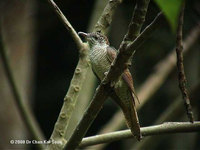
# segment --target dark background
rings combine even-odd
[[[74,70],[78,61],[78,51],[74,42],[66,29],[53,10],[47,2],[37,0],[34,4],[33,12],[31,14],[34,18],[35,34],[34,57],[33,78],[31,92],[32,90],[32,97],[31,95],[33,109],[40,126],[47,139],[50,137],[55,123],[63,103],[63,99],[67,91],[74,72]],[[133,59],[131,71],[133,73],[136,91],[150,74],[155,70],[155,64],[169,54],[175,45],[175,34],[173,34],[166,20],[136,52]],[[177,71],[174,70],[152,98],[151,98],[139,112],[139,115],[141,126],[147,126],[152,125],[161,112],[165,110],[169,104],[173,102],[180,94],[177,77]],[[66,16],[76,31],[87,31],[88,25],[94,5],[95,0],[72,0],[62,1],[58,0],[55,1]],[[112,22],[108,36],[112,46],[118,48],[121,41],[126,31],[134,8],[132,0],[124,0],[124,1],[117,10]],[[175,149],[199,149],[200,147],[199,143],[200,137],[195,134],[189,134],[167,135],[158,136],[163,139],[155,146],[152,144],[146,149],[160,149],[164,150]],[[192,47],[192,49],[185,58],[185,70],[188,82],[188,89],[192,88],[199,80],[200,74],[200,60],[199,39]],[[198,0],[191,0],[186,2],[184,28],[184,36],[185,38],[192,28],[196,26],[200,19],[200,13],[199,9],[200,3]],[[108,100],[92,125],[87,134],[87,136],[96,134],[101,127],[108,121],[119,108],[112,102]],[[151,22],[159,11],[159,9],[155,3],[151,1],[143,28]],[[118,142],[114,142],[108,145],[106,149],[112,150],[128,149],[129,145],[127,144],[133,142],[133,140],[123,140]],[[183,114],[181,117],[172,121],[187,121],[186,114]],[[199,109],[195,108],[195,118],[199,118]],[[1,7],[7,7],[7,3],[5,1]],[[193,145],[188,144],[193,142]]]

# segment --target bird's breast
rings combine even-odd
[[[107,55],[106,46],[105,48],[97,47],[93,47],[89,54],[90,60],[92,67],[93,70],[98,77],[102,80],[104,77],[105,76],[104,73],[108,71],[110,67],[110,63],[107,57]]]

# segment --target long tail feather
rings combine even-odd
[[[136,139],[140,141],[142,137],[140,130],[140,126],[137,113],[136,109],[133,102],[135,101],[131,100],[129,102],[123,103],[115,93],[113,92],[111,95],[112,99],[119,105],[122,110],[126,120],[127,125],[130,129],[132,133],[136,138]]]
[[[134,133],[132,134],[136,136],[137,140],[139,140],[140,141],[142,137],[141,134],[140,130],[140,126],[137,113],[135,106],[132,104],[130,104],[127,109],[126,107],[125,110],[123,110],[124,115],[126,119],[127,124],[131,130],[131,132]]]

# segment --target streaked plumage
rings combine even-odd
[[[119,105],[123,112],[128,126],[139,141],[141,139],[140,126],[135,106],[135,99],[137,99],[134,89],[132,77],[129,70],[127,69],[126,69],[119,80],[115,85],[113,91],[110,95],[115,102]],[[79,32],[79,34],[84,36],[87,40],[89,44],[90,47],[89,56],[93,71],[97,77],[101,80],[105,77],[106,72],[108,71],[113,60],[115,59],[116,55],[116,50],[112,47],[109,46],[109,42],[107,38],[103,35],[99,33],[87,33]]]

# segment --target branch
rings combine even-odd
[[[93,32],[102,32],[100,33],[104,34],[106,33],[106,29],[110,26],[112,19],[112,17],[115,11],[118,6],[123,0],[109,0],[109,1],[104,10],[97,23],[95,26],[95,28]]]
[[[68,149],[72,150],[76,148],[80,143],[93,121],[96,117],[102,107],[104,102],[109,95],[112,89],[111,83],[113,83],[117,82],[119,78],[122,73],[128,66],[128,61],[131,57],[134,52],[134,50],[126,49],[128,50],[125,49],[126,45],[124,41],[123,41],[119,49],[119,52],[116,59],[115,60],[112,64],[108,72],[108,73],[101,83],[96,92],[91,103],[90,104],[83,117],[74,131],[72,135],[67,143],[65,147],[65,149],[70,150]],[[139,20],[145,17],[145,14],[141,15],[142,14],[137,14],[139,19],[135,20],[134,18],[132,22],[139,23],[137,22],[141,23],[140,25],[141,27],[143,22]],[[146,9],[146,11],[148,6],[149,0],[143,0],[145,3]],[[138,32],[137,30],[134,32]]]
[[[174,102],[168,107],[167,108],[159,117],[155,122],[155,124],[159,124],[166,121],[173,120],[175,118],[176,118],[182,114],[183,110],[181,106],[182,101],[181,101],[180,97],[179,99],[174,100]],[[145,138],[140,142],[135,143],[134,147],[131,149],[138,150],[142,150],[148,147],[143,147],[153,143],[152,142],[153,140],[155,141],[156,136],[150,136],[152,137],[147,137]],[[200,83],[198,83],[192,90],[190,95],[194,103],[195,106],[198,101],[199,93],[200,86]],[[92,143],[94,142],[93,141],[97,142],[95,140],[84,138],[81,144],[80,145],[81,147],[88,146],[92,146],[89,144],[96,145]],[[102,146],[106,145],[106,143],[102,143],[104,144],[100,144],[92,147],[89,148],[93,148],[94,147],[95,150],[104,148]],[[118,119],[119,121],[119,118]]]
[[[141,130],[142,136],[148,136],[166,134],[184,133],[193,132],[199,132],[200,130],[200,122],[198,121],[192,124],[187,122],[169,122],[158,125],[146,127],[142,127]],[[107,143],[115,141],[129,138],[133,138],[133,136],[130,130],[126,130],[122,131],[118,131],[110,133],[99,135],[93,136],[86,138],[84,138],[80,145],[80,147],[82,147],[94,145],[98,144]]]
[[[96,87],[97,78],[95,76],[92,71],[91,66],[89,70],[88,68],[87,74],[82,88],[83,89],[85,90],[81,90],[77,100],[78,101],[78,105],[75,106],[74,111],[75,113],[72,114],[71,119],[69,125],[66,130],[65,135],[65,139],[68,140],[68,139],[72,133],[75,126],[81,118],[84,112],[93,96],[94,92],[94,90]],[[87,29],[87,32],[92,32],[93,28],[97,22],[107,3],[107,1],[97,0],[96,0],[94,6],[92,10],[91,17],[90,17]]]
[[[71,35],[71,36],[75,42],[79,50],[82,50],[84,47],[82,41],[78,35],[75,30],[67,19],[59,8],[53,0],[48,0],[49,3],[58,16],[59,18],[66,28]]]
[[[164,82],[172,71],[175,68],[176,64],[175,48],[167,55],[167,56],[155,65],[155,71],[151,74],[150,75],[142,85],[139,90],[138,95],[138,96],[140,100],[140,105],[138,105],[138,109],[142,109],[141,108],[147,101],[147,100],[151,98]],[[185,39],[183,43],[183,44],[185,48],[183,52],[184,56],[185,55],[190,51],[193,44],[197,41],[200,34],[200,24],[198,24],[198,25],[194,27]]]
[[[135,50],[133,46],[131,46],[135,44],[133,43],[141,42],[141,37],[143,36],[139,36],[140,31],[142,26],[145,19],[143,18],[145,18],[148,6],[150,0],[138,0],[136,5],[136,9],[138,8],[142,9],[139,11],[139,10],[134,13],[130,24],[137,24],[137,27],[132,34],[134,34],[137,38],[138,36],[137,40],[134,40],[131,44],[127,44],[126,42],[126,38],[128,37],[130,29],[128,29],[128,31],[120,45],[118,52],[119,50],[119,52],[116,59],[115,59],[110,68],[110,73],[107,74],[107,78],[113,83],[117,82],[120,76],[125,69],[128,68],[128,62],[134,53]],[[144,13],[141,13],[142,12]],[[115,66],[117,67],[114,67]]]
[[[135,41],[130,42],[127,46],[127,50],[131,50],[130,51],[134,49],[135,50],[139,48],[148,37],[149,39],[149,37],[158,27],[161,23],[162,20],[163,22],[163,15],[160,11],[160,13],[158,13],[156,17],[154,19],[142,32],[139,36],[136,36],[138,37],[133,40]]]
[[[167,108],[156,120],[154,124],[159,124],[163,122],[170,121],[171,121],[178,118],[183,114],[184,110],[182,106],[182,100],[179,96],[178,98],[174,100],[174,102],[167,107]],[[199,91],[200,87],[200,82],[198,82],[197,85],[194,86],[190,92],[191,99],[195,107],[198,102],[198,98],[200,95]],[[151,142],[151,145],[153,140],[154,142],[156,137],[149,137],[144,139],[143,140],[143,141],[134,145],[133,149],[142,150],[146,148]]]
[[[137,48],[148,38],[149,38],[149,37],[155,30],[156,29],[158,28],[163,20],[163,16],[162,13],[158,13],[158,14],[154,19],[143,31],[138,37],[138,38],[134,40],[135,41],[131,43],[138,43],[136,44],[135,44]],[[109,132],[109,129],[113,127],[117,129],[118,129],[122,126],[123,122],[124,121],[117,119],[119,118],[123,118],[123,116],[120,110],[115,116],[113,116],[112,120],[99,132],[100,134],[104,133]],[[97,147],[96,145],[94,149],[101,149],[102,145],[98,145]]]
[[[140,105],[137,105],[139,110],[140,109],[141,109],[146,102],[154,95],[159,88],[164,82],[167,78],[167,77],[174,68],[175,68],[176,62],[175,50],[172,50],[172,51],[168,56],[159,62],[157,63],[155,72],[152,73],[146,80],[139,89],[138,96],[140,100]],[[106,133],[106,132],[118,130],[122,125],[123,124],[123,120],[119,120],[118,118],[122,118],[123,116],[121,112],[122,111],[118,111],[112,118],[102,129],[99,133],[99,134]],[[185,55],[190,49],[191,51],[191,47],[195,42],[198,38],[200,34],[200,27],[198,24],[197,26],[193,28],[191,32],[189,33],[187,37],[184,41],[183,44],[185,48],[183,52]]]
[[[135,8],[132,16],[132,20],[130,24],[129,25],[128,31],[126,36],[125,37],[125,41],[129,41],[130,42],[134,40],[135,40],[140,33],[142,27],[141,25],[145,20],[145,18],[149,2],[149,0],[137,0],[136,6]]]
[[[182,9],[179,18],[177,32],[176,46],[177,60],[178,77],[179,79],[179,87],[182,94],[183,99],[185,103],[186,110],[188,118],[189,118],[190,122],[194,122],[194,119],[192,111],[192,107],[190,103],[190,98],[189,100],[188,92],[186,86],[186,78],[184,70],[183,57],[183,52],[182,35],[183,18],[184,16],[184,6],[182,6]]]
[[[56,4],[55,4],[53,0],[48,0],[49,3],[52,7],[69,32],[71,36],[75,42],[79,50],[80,55],[79,56],[79,60],[75,70],[75,72],[73,76],[67,93],[64,99],[64,102],[57,120],[55,124],[54,129],[50,138],[52,140],[56,141],[60,141],[65,144],[65,136],[67,128],[69,124],[69,121],[71,117],[73,111],[76,104],[77,99],[79,95],[87,73],[89,68],[89,64],[87,56],[87,52],[88,48],[86,44],[83,43],[72,26],[67,19],[63,14]],[[48,148],[51,149],[61,149],[59,148],[63,146],[60,144],[50,144]]]
[[[16,81],[15,81],[11,66],[9,60],[9,59],[6,53],[6,49],[4,45],[3,40],[2,34],[0,34],[0,53],[2,57],[2,60],[6,75],[7,75],[8,81],[10,85],[12,93],[14,97],[15,103],[16,101],[16,107],[17,105],[21,117],[25,124],[30,134],[33,138],[35,140],[40,141],[45,139],[43,134],[39,127],[39,126],[31,110],[28,105],[23,102],[25,101],[23,101],[18,88],[17,89]],[[40,144],[37,144],[38,149],[43,149],[45,148],[44,145]]]
[[[61,144],[53,144],[49,145],[49,149],[58,149],[64,145],[66,143],[65,136],[67,133],[67,128],[75,105],[81,89],[83,84],[85,80],[86,75],[89,69],[89,64],[87,56],[88,47],[85,43],[84,45],[74,29],[73,28],[64,15],[58,7],[54,2],[53,0],[48,0],[50,4],[53,8],[70,33],[76,43],[78,48],[79,48],[79,53],[81,53],[77,67],[76,66],[75,72],[71,81],[70,86],[66,95],[64,99],[64,103],[62,107],[57,121],[54,127],[54,129],[50,139],[53,140],[60,141],[63,143]],[[104,24],[104,21],[108,21],[110,22],[115,9],[122,0],[110,0],[106,7],[106,8],[102,14],[102,16],[109,16],[106,20],[102,19],[105,17],[101,17],[98,22],[100,23],[98,24]],[[109,26],[99,26],[98,29],[102,31],[102,32]]]
[[[88,31],[88,32],[92,32],[93,29],[93,32],[100,32],[106,34],[109,26],[107,26],[111,23],[113,15],[116,10],[116,9],[122,1],[123,0],[115,0],[113,1],[111,0],[107,2],[105,1],[99,0],[95,2],[96,4],[94,5],[97,5],[93,8],[94,12],[92,12],[91,20],[89,24]],[[82,89],[84,89],[85,90],[81,90],[80,93],[78,97],[79,105],[88,105],[93,95],[93,90],[90,90],[95,88],[96,77],[94,75],[91,69],[88,69],[86,77],[84,82],[83,85]],[[70,125],[69,125],[66,130],[65,135],[65,139],[68,139],[72,132],[74,128],[74,125],[71,126],[73,126],[71,130],[69,127]],[[76,118],[77,122],[81,119],[80,118]],[[81,114],[81,117],[82,117],[83,112],[81,113],[80,110],[78,110]],[[87,108],[82,108],[80,109],[85,110]],[[74,111],[77,111],[75,110],[79,107],[76,107]],[[70,121],[70,123],[71,125],[72,118]],[[95,26],[94,30],[93,27],[93,26]],[[84,83],[88,82],[85,85]],[[80,103],[79,99],[80,100],[82,101]],[[96,22],[96,26],[95,24]]]

